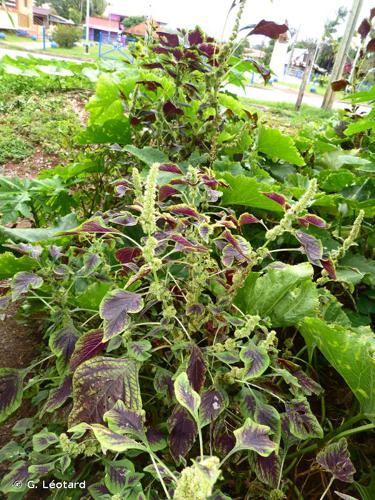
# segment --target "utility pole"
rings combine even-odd
[[[322,107],[324,109],[331,109],[334,101],[334,92],[331,87],[331,83],[341,78],[342,76],[345,64],[359,16],[363,5],[363,0],[353,0],[353,4],[347,23],[344,35],[340,44],[338,52],[335,61],[328,87],[323,100]]]
[[[89,36],[90,30],[89,26],[90,8],[90,0],[86,0],[86,47],[85,49],[86,53],[89,53]]]
[[[301,83],[300,87],[299,92],[295,106],[296,111],[300,110],[304,94],[306,87],[311,75],[313,68],[316,56],[320,43],[318,42],[315,49],[309,49],[307,63],[306,61],[306,66]]]

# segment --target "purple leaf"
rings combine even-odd
[[[249,261],[249,255],[251,251],[251,247],[247,240],[239,236],[234,237],[227,229],[222,236],[230,243],[223,248],[223,255],[222,259],[225,266],[231,266],[234,260],[241,264],[245,262]]]
[[[200,217],[199,213],[194,209],[186,205],[180,204],[182,205],[175,205],[168,207],[168,211],[169,211],[175,215],[181,215],[192,218],[198,220]]]
[[[61,357],[64,363],[67,364],[75,348],[75,345],[77,341],[79,336],[77,331],[72,324],[66,326],[61,329],[56,331],[52,334],[50,338],[49,345],[51,350],[57,357]]]
[[[187,308],[186,314],[189,315],[199,316],[203,314],[205,309],[204,310],[204,306],[201,304],[193,304]]]
[[[235,437],[232,431],[232,426],[229,426],[226,421],[222,420],[214,424],[214,447],[215,451],[218,455],[223,456],[227,455],[234,447],[236,442]]]
[[[199,408],[201,400],[199,395],[191,386],[186,372],[181,372],[176,379],[174,383],[175,396],[179,404],[188,410],[192,414],[194,418],[197,418]]]
[[[177,251],[196,252],[200,252],[204,253],[208,250],[203,246],[189,240],[181,236],[175,235],[171,235],[169,238],[177,243],[176,248]]]
[[[137,218],[132,215],[132,214],[128,212],[125,212],[111,219],[111,222],[122,226],[135,226],[138,222]]]
[[[285,403],[286,413],[289,421],[290,427],[289,429],[291,433],[298,438],[304,440],[308,438],[323,438],[323,431],[316,418],[311,411],[309,404],[305,398],[295,399]]]
[[[80,271],[86,273],[84,274],[88,274],[90,273],[97,268],[100,262],[100,257],[96,254],[90,254],[92,255],[88,255],[85,259],[85,267]]]
[[[0,368],[0,422],[2,422],[8,418],[20,405],[22,400],[24,372],[22,370],[9,368]]]
[[[98,329],[89,331],[82,335],[78,340],[75,345],[75,349],[71,358],[70,363],[70,367],[71,371],[75,371],[80,364],[89,359],[95,356],[105,349],[107,343],[103,343],[103,330]]]
[[[234,432],[236,440],[236,449],[241,450],[252,450],[262,456],[269,456],[277,447],[276,443],[271,441],[268,436],[271,431],[270,427],[255,423],[251,418],[247,418],[243,426],[235,431]]]
[[[279,204],[280,205],[285,209],[289,208],[290,206],[287,202],[286,198],[283,196],[274,192],[262,192],[263,195]]]
[[[368,42],[368,43],[366,47],[366,52],[369,53],[374,53],[375,51],[375,37]]]
[[[179,39],[177,35],[164,32],[157,32],[162,43],[167,46],[170,47],[177,47],[179,44]]]
[[[297,231],[295,236],[302,245],[304,249],[305,254],[307,255],[308,259],[311,263],[320,267],[320,260],[322,259],[323,253],[321,241],[310,235],[303,232]]]
[[[182,170],[175,164],[160,164],[159,166],[159,170],[162,171],[179,174],[183,174]]]
[[[267,404],[260,400],[256,400],[256,408],[254,416],[254,420],[258,423],[268,426],[271,430],[275,441],[279,441],[281,430],[281,422],[280,415],[276,409],[272,406]]]
[[[116,259],[121,263],[126,264],[133,262],[142,252],[138,247],[126,247],[116,251],[115,254]]]
[[[277,488],[281,470],[281,460],[279,456],[276,452],[272,452],[269,456],[266,457],[255,454],[253,458],[254,462],[254,467],[257,478],[263,483],[266,484],[272,488]]]
[[[170,398],[174,397],[174,387],[172,377],[173,374],[169,371],[163,368],[159,367],[156,372],[154,379],[154,387],[157,392],[164,394],[169,393]]]
[[[160,63],[146,63],[148,64],[144,64],[143,67],[150,69],[163,69],[163,65]],[[168,51],[167,49],[163,49],[167,52],[165,53],[168,53]],[[153,50],[155,52],[156,52],[154,48]]]
[[[3,246],[11,249],[24,255],[27,255],[36,260],[38,260],[41,255],[44,249],[40,246],[22,243],[16,245],[14,244],[9,244],[3,245]]]
[[[169,446],[172,456],[177,460],[186,455],[193,445],[197,436],[197,428],[193,419],[190,415],[187,410],[178,405],[174,409],[168,421],[169,439]]]
[[[205,379],[206,367],[202,353],[198,346],[194,345],[191,350],[191,354],[187,368],[187,373],[189,381],[194,390],[199,393],[204,385]]]
[[[100,315],[103,320],[104,318],[104,333],[103,340],[107,341],[123,331],[129,320],[128,313],[136,313],[141,311],[143,307],[143,300],[140,294],[125,291],[120,289],[116,289],[108,293],[103,299],[100,305]]]
[[[169,54],[171,50],[164,47],[158,46],[159,47],[155,47],[151,50],[155,53],[160,54]],[[154,65],[154,67],[158,67],[162,68],[163,66],[156,63],[157,65],[158,66]],[[150,68],[151,64],[146,64],[143,66]]]
[[[126,407],[123,401],[119,400],[112,408],[104,414],[104,421],[108,423],[108,427],[113,431],[122,434],[131,434],[140,435],[143,433],[144,411],[142,410],[133,410]]]
[[[114,233],[120,233],[116,229],[106,227],[103,221],[100,217],[96,217],[96,218],[89,220],[85,222],[80,226],[78,228],[63,232],[58,234],[65,235],[71,235],[83,233],[107,234]]]
[[[286,33],[289,29],[287,25],[285,24],[280,25],[276,23],[271,21],[262,20],[250,31],[249,35],[261,35],[266,36],[273,39],[277,39],[282,34]]]
[[[337,80],[331,83],[331,86],[332,90],[336,92],[341,91],[346,89],[346,87],[351,83],[346,79],[339,79],[341,80]]]
[[[368,19],[366,18],[364,18],[360,25],[358,29],[358,33],[362,36],[361,37],[363,41],[367,36],[369,33],[371,29],[371,25]]]
[[[270,69],[259,63],[259,62],[252,58],[249,58],[245,60],[247,60],[251,62],[251,63],[262,77],[265,83],[266,83],[270,80],[271,76],[271,72]]]
[[[200,421],[202,426],[209,424],[215,420],[225,408],[226,404],[226,394],[221,390],[214,389],[210,389],[202,394],[201,401],[200,410],[199,408],[200,416]]]
[[[325,221],[321,218],[315,215],[311,214],[308,214],[304,216],[299,218],[298,219],[299,223],[305,226],[305,227],[309,227],[310,224],[323,229],[327,227],[327,225]]]
[[[176,116],[183,115],[183,111],[182,109],[175,106],[171,101],[167,101],[163,106],[163,111],[166,116],[171,117]]]
[[[11,297],[10,295],[6,295],[4,296],[0,296],[0,312],[4,311],[6,310],[8,306],[11,301]]]
[[[244,380],[250,379],[257,378],[263,374],[267,369],[270,363],[269,357],[267,353],[267,349],[263,346],[256,346],[253,341],[249,340],[247,346],[241,351],[240,356],[245,365],[244,375],[243,376]]]
[[[301,387],[302,390],[306,395],[310,395],[314,394],[319,395],[323,392],[323,388],[318,383],[308,376],[302,370],[298,370],[293,372],[293,376],[297,378]]]
[[[12,283],[12,297],[13,301],[17,300],[21,295],[27,292],[32,289],[37,289],[41,287],[43,283],[43,279],[39,276],[33,273],[29,272],[18,272],[14,277]]]
[[[141,340],[137,341],[132,341],[128,343],[128,350],[129,356],[137,360],[138,361],[142,362],[146,360],[151,357],[151,353],[149,352],[152,348],[152,347],[151,343],[147,340]]]
[[[15,493],[19,495],[24,496],[22,494],[27,488],[27,480],[29,479],[30,475],[28,471],[29,466],[27,462],[22,461],[20,462],[16,462],[8,474],[4,475],[1,482],[1,490],[4,495],[9,498],[16,496],[10,493]]]
[[[138,84],[143,85],[148,88],[147,89],[151,91],[155,91],[162,86],[159,82],[155,81],[147,80],[141,80],[136,82]]]
[[[164,201],[172,196],[181,194],[181,192],[174,188],[170,185],[164,185],[160,187],[159,192],[159,200],[160,202],[164,202]]]
[[[73,379],[73,408],[69,417],[69,426],[73,426],[82,422],[90,423],[95,422],[102,423],[104,414],[113,407],[118,400],[122,400],[127,407],[136,410],[142,410],[142,404],[138,378],[138,365],[135,361],[124,358],[96,357],[83,363],[76,369]]]
[[[166,441],[162,432],[154,427],[150,427],[147,431],[146,434],[147,440],[151,447],[152,451],[158,451],[165,448],[166,446]]]
[[[326,471],[331,473],[334,479],[345,482],[351,483],[354,479],[353,477],[356,471],[352,463],[349,455],[347,442],[345,438],[341,438],[338,442],[327,445],[324,449],[319,452],[316,458],[319,465]]]
[[[331,279],[336,280],[337,276],[336,275],[336,271],[335,266],[332,260],[328,258],[329,259],[320,259],[320,262],[323,267]]]
[[[212,58],[215,53],[216,48],[215,45],[207,43],[204,43],[199,45],[199,50],[205,55],[210,58]]]
[[[248,213],[242,213],[240,217],[238,223],[239,221],[240,226],[250,224],[259,223],[259,219],[258,219],[254,216]]]
[[[43,408],[42,413],[46,412],[50,413],[61,407],[67,400],[72,394],[72,380],[71,376],[66,376],[60,386],[56,388],[50,390],[48,398]]]
[[[203,43],[203,35],[201,31],[198,28],[194,30],[189,32],[188,35],[188,41],[190,46],[195,46]]]

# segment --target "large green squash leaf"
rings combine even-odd
[[[253,178],[246,177],[241,175],[234,176],[229,173],[224,173],[219,176],[226,181],[229,186],[228,188],[220,188],[223,191],[222,204],[226,206],[231,205],[242,205],[277,212],[283,212],[283,208],[279,204],[262,194],[263,191],[266,192],[270,190],[268,185],[259,183]]]
[[[10,252],[6,252],[0,255],[0,279],[5,279],[13,277],[16,273],[24,271],[29,271],[33,269],[38,266],[38,262],[34,259],[27,256],[23,256],[19,258],[15,257],[15,255]]]
[[[73,379],[73,408],[69,417],[69,426],[73,426],[82,422],[89,423],[102,423],[104,414],[113,407],[118,400],[122,400],[129,409],[138,410],[142,409],[142,404],[138,378],[138,374],[139,364],[133,360],[123,358],[97,357],[84,362],[76,369]]]
[[[293,139],[290,137],[281,133],[278,129],[269,128],[261,126],[259,135],[258,150],[269,157],[284,160],[298,166],[304,166],[305,162],[295,145]]]
[[[236,302],[243,311],[249,314],[257,314],[263,317],[270,317],[274,327],[295,325],[307,316],[314,315],[319,303],[317,289],[311,279],[313,274],[312,266],[308,263],[302,263],[294,266],[286,265],[280,268],[268,268],[266,272],[263,276],[255,276],[251,273],[236,298]]]
[[[311,350],[316,345],[330,363],[344,379],[360,403],[361,411],[374,420],[375,418],[375,336],[369,327],[364,327],[353,329],[336,324],[329,324],[317,318],[305,318],[299,328]]]
[[[154,163],[164,163],[169,162],[167,155],[163,152],[155,148],[150,147],[146,147],[141,149],[136,147],[132,145],[128,145],[123,149],[136,157],[141,161],[145,163],[151,167]]]

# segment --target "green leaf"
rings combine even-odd
[[[317,318],[306,318],[299,328],[304,338],[310,349],[316,345],[330,363],[344,379],[360,403],[361,411],[370,417],[375,418],[375,338],[374,334],[369,327],[362,327],[355,329],[350,329],[337,324],[329,324]]]
[[[269,185],[259,183],[253,178],[246,177],[241,175],[234,176],[228,173],[224,173],[219,176],[229,184],[229,188],[220,188],[223,192],[222,203],[224,206],[233,205],[241,205],[263,209],[281,213],[283,209],[279,204],[262,194],[262,191],[269,192]]]
[[[89,285],[85,291],[81,294],[77,296],[76,301],[77,305],[82,308],[86,309],[97,310],[99,311],[99,307],[104,297],[109,291],[112,287],[110,283],[96,282]]]
[[[104,455],[108,449],[109,450],[118,453],[122,453],[128,450],[132,449],[141,450],[145,450],[144,445],[132,439],[125,435],[119,434],[112,431],[106,427],[100,424],[94,424],[90,426],[90,427],[101,446]]]
[[[132,154],[142,162],[150,166],[151,166],[155,163],[164,163],[169,162],[169,160],[165,153],[155,148],[150,147],[146,147],[141,149],[136,147],[132,145],[129,145],[124,148],[124,150]]]
[[[188,410],[197,421],[198,419],[198,412],[201,401],[201,399],[199,395],[191,386],[186,372],[182,372],[177,378],[174,383],[175,395],[177,400],[179,404]]]
[[[121,119],[115,119],[109,120],[100,125],[91,125],[77,135],[76,140],[80,145],[93,144],[101,144],[116,143],[120,145],[125,145],[131,143],[131,127],[128,119],[123,118]]]
[[[218,100],[220,105],[230,110],[234,113],[241,118],[246,118],[246,114],[243,107],[241,102],[239,100],[232,96],[227,94],[220,93],[218,96]]]
[[[254,277],[249,278],[244,287],[239,293],[236,298],[236,302],[243,311],[249,314],[258,314],[263,317],[270,316],[273,327],[295,325],[301,320],[307,316],[314,315],[318,305],[318,293],[316,287],[311,280],[313,273],[312,266],[308,263],[303,263],[294,266],[286,265],[281,268],[268,268],[265,274],[254,281]]]
[[[278,129],[263,127],[261,127],[260,130],[258,142],[258,150],[272,159],[275,158],[286,161],[298,166],[304,166],[305,162],[295,145],[293,139],[287,135],[281,133]]]
[[[23,390],[23,380],[26,373],[19,369],[5,368],[0,368],[0,422],[4,421],[13,413],[18,409],[22,402]]]
[[[32,441],[33,443],[33,450],[37,452],[40,452],[46,449],[53,444],[59,442],[59,438],[58,437],[55,433],[49,432],[47,428],[44,429],[38,433],[33,435]]]
[[[16,273],[24,271],[29,271],[35,269],[38,265],[37,261],[27,256],[23,256],[19,258],[15,257],[11,252],[6,252],[0,255],[0,279],[5,279],[13,277]]]

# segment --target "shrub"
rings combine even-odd
[[[54,30],[53,37],[54,41],[61,47],[70,48],[74,47],[75,43],[81,39],[82,35],[82,30],[80,27],[67,25],[58,25]]]

